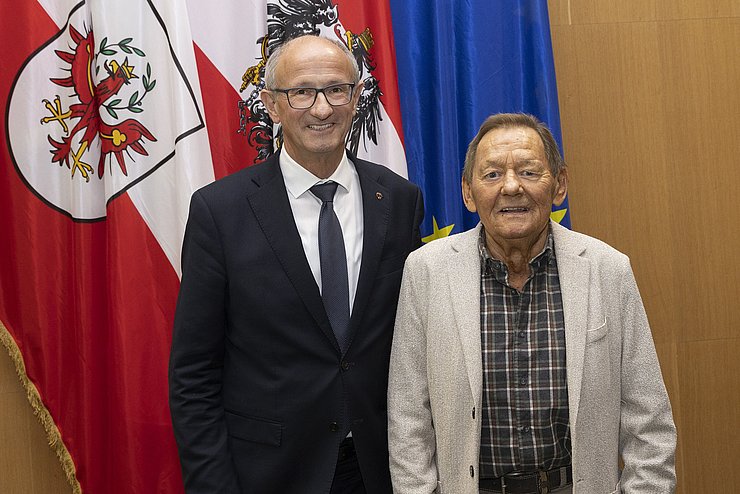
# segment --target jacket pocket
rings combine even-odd
[[[596,328],[592,330],[587,330],[587,343],[592,343],[597,341],[601,339],[608,334],[608,327],[607,322],[605,317],[603,323]]]
[[[228,434],[232,437],[244,440],[275,446],[280,446],[282,433],[282,424],[278,422],[267,419],[240,415],[226,411],[225,416]]]

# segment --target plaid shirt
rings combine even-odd
[[[483,375],[482,425],[480,459],[481,478],[494,478],[513,472],[531,472],[568,466],[571,462],[571,453],[566,368],[565,334],[561,293],[552,233],[542,252],[530,261],[531,274],[520,293],[509,285],[506,264],[491,257],[485,245],[485,232],[482,228],[479,246],[481,261],[481,331]]]

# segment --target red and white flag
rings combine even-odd
[[[180,248],[191,193],[204,184],[261,160],[274,150],[273,127],[259,99],[266,57],[286,39],[304,33],[316,33],[343,41],[356,56],[366,82],[349,145],[361,157],[385,164],[406,177],[389,6],[386,1],[302,0],[204,2],[193,0],[107,0],[103,2],[56,0],[21,0],[0,3],[0,103],[5,111],[0,126],[0,336],[22,372],[30,396],[77,491],[115,493],[182,492],[180,472],[167,403],[167,365],[174,308],[179,284]]]

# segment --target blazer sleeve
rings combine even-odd
[[[395,324],[390,361],[388,393],[388,432],[391,476],[394,492],[406,494],[417,493],[433,493],[437,487],[436,447],[427,377],[426,342],[426,298],[422,287],[427,285],[419,279],[424,269],[422,264],[413,262],[419,258],[412,253],[405,266]]]
[[[201,193],[197,192],[192,197],[183,245],[181,286],[176,309],[169,369],[169,391],[171,415],[182,468],[186,493],[239,493],[239,488],[228,444],[221,390],[225,340],[227,280],[224,255],[216,223],[208,206]]]
[[[624,464],[620,482],[622,493],[668,493],[674,491],[676,482],[675,467],[676,432],[669,400],[664,384],[645,310],[630,266],[626,261],[621,280],[622,333],[622,388],[620,440],[620,451]]]

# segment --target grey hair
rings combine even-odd
[[[358,63],[354,56],[347,47],[341,41],[314,35],[303,35],[289,40],[281,45],[272,53],[268,57],[265,67],[265,74],[264,79],[266,89],[273,90],[277,88],[275,73],[281,57],[284,53],[295,41],[309,37],[323,39],[335,45],[347,58],[350,63],[355,76],[352,82],[357,83],[360,79],[360,73]]]
[[[495,129],[504,128],[529,128],[537,132],[543,144],[546,158],[551,172],[556,176],[567,166],[560,152],[556,142],[549,128],[535,116],[523,113],[501,113],[490,116],[484,121],[475,137],[470,143],[466,153],[463,171],[463,178],[467,183],[471,183],[477,152],[477,147],[484,136]]]

